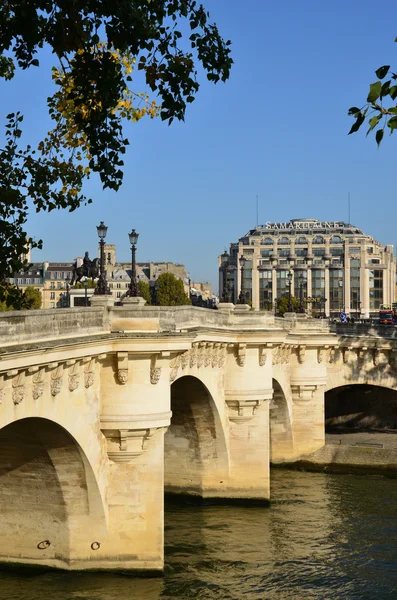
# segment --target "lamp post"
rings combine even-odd
[[[131,252],[132,256],[131,263],[131,279],[130,283],[129,288],[126,295],[129,297],[136,297],[141,296],[138,285],[137,281],[136,268],[136,247],[138,240],[139,234],[133,228],[129,235],[129,239],[131,246]]]
[[[291,271],[289,271],[287,275],[288,283],[288,312],[294,312],[294,310],[292,304],[292,298],[291,294],[292,280],[293,275]]]
[[[88,282],[88,278],[84,279],[83,284],[85,291],[85,307],[89,306],[88,305],[88,298],[87,294]]]
[[[103,221],[101,221],[99,226],[97,226],[97,230],[98,236],[100,240],[100,273],[98,281],[97,286],[94,293],[97,295],[105,295],[110,294],[105,275],[104,264],[104,248],[106,235],[107,231],[107,226],[105,226]]]
[[[229,254],[225,251],[221,256],[221,267],[223,274],[223,281],[222,300],[220,300],[224,303],[228,303],[229,301],[229,295],[227,285],[227,271],[229,260]]]
[[[305,313],[304,306],[303,292],[304,284],[305,284],[303,274],[301,273],[299,277],[299,313]]]
[[[70,307],[70,296],[69,292],[70,286],[70,276],[68,275],[65,280],[66,288],[66,307]]]
[[[244,269],[246,261],[246,258],[242,254],[239,259],[239,261],[241,272],[241,289],[238,300],[238,304],[246,304],[246,297],[244,289]]]

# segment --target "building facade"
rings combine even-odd
[[[230,301],[237,302],[242,283],[248,300],[256,310],[272,310],[276,300],[288,294],[291,285],[291,295],[298,298],[302,295],[308,308],[314,314],[335,317],[343,311],[352,316],[366,318],[377,315],[380,305],[395,302],[396,294],[396,262],[392,245],[385,246],[355,226],[341,222],[322,222],[315,219],[294,219],[289,222],[279,223],[268,223],[251,230],[236,243],[230,244],[229,258],[223,265],[219,256],[219,283],[220,297],[225,288]],[[244,269],[240,267],[239,259],[243,255],[245,259]]]

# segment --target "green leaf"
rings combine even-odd
[[[379,97],[381,90],[382,85],[380,81],[378,81],[370,85],[370,91],[367,98],[367,101],[371,103],[375,102]]]
[[[397,107],[392,107],[388,109],[388,112],[395,114],[397,114]]]
[[[381,113],[377,115],[376,115],[369,120],[369,124],[370,126],[367,132],[367,135],[371,132],[373,128],[377,125],[382,117],[382,113]]]
[[[389,128],[393,130],[396,129],[397,129],[397,116],[395,117],[390,118],[387,124]]]
[[[377,76],[379,79],[383,79],[387,74],[390,68],[390,65],[384,65],[376,70],[375,72]]]
[[[363,115],[360,113],[359,113],[354,124],[352,126],[348,134],[349,135],[353,133],[358,131],[365,119],[364,115]]]
[[[383,128],[376,131],[376,141],[378,146],[378,148],[383,138],[384,132]]]
[[[348,115],[357,115],[355,114],[360,113],[360,109],[356,107],[350,107],[348,111]]]
[[[37,59],[33,59],[30,64],[32,65],[30,66],[34,66],[38,67],[39,65],[39,60]]]

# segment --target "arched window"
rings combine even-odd
[[[279,245],[289,245],[290,243],[290,241],[288,237],[281,237],[278,242]]]
[[[273,240],[271,238],[267,237],[268,238],[263,238],[262,240],[262,244],[265,245],[273,245]]]
[[[338,244],[342,243],[342,239],[339,235],[335,235],[331,238],[330,243],[333,244]]]
[[[324,244],[325,242],[323,236],[318,235],[313,238],[313,244]]]
[[[307,238],[306,238],[302,236],[296,239],[295,244],[302,245],[307,245],[308,243]]]

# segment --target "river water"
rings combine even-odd
[[[309,473],[277,469],[272,471],[272,501],[270,507],[168,506],[166,512],[166,565],[164,578],[142,579],[110,574],[78,574],[51,572],[32,575],[0,572],[0,600],[168,600],[174,599],[237,600],[294,599],[298,600],[341,599],[378,600],[397,597],[397,480],[380,477]]]

